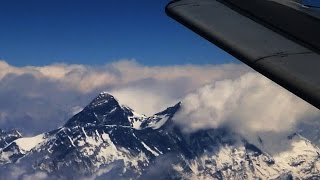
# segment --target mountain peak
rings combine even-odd
[[[106,97],[110,97],[114,98],[114,96],[109,93],[105,91],[104,91],[100,93],[99,96]]]
[[[116,99],[115,97],[110,94],[106,92],[101,92],[97,97],[93,99],[89,105],[84,108],[81,112],[70,119],[66,124],[66,126],[76,126],[99,125],[117,125],[130,126],[130,124],[127,117],[130,112],[125,111]]]
[[[99,106],[108,105],[119,105],[118,101],[115,98],[115,97],[110,94],[106,92],[101,92],[97,97],[92,100],[88,107],[91,108],[95,108]]]
[[[179,112],[179,110],[181,106],[181,102],[178,102],[178,103],[171,107],[169,107],[163,111],[155,114],[156,115],[162,115],[166,114],[170,116],[173,116],[178,110]]]

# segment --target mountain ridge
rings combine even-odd
[[[295,177],[306,179],[319,177],[320,163],[320,149],[298,134],[283,138],[292,148],[273,156],[262,150],[238,134],[224,128],[202,130],[186,135],[173,120],[175,115],[182,106],[181,102],[149,117],[136,113],[130,108],[121,104],[110,94],[102,92],[80,112],[68,120],[61,128],[32,137],[18,137],[0,149],[0,169],[9,169],[17,165],[22,166],[27,174],[36,171],[44,172],[53,177],[60,178],[101,177],[110,177],[140,179],[147,179],[158,174],[159,179],[225,179],[262,178],[273,177],[277,179]],[[97,176],[96,174],[103,170],[105,172]],[[5,177],[4,172],[0,177]],[[27,166],[31,163],[32,167]]]

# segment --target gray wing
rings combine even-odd
[[[319,14],[316,9],[309,8],[298,3],[298,1],[274,0],[180,0],[169,3],[165,9],[168,15],[192,30],[237,58],[251,67],[303,99],[320,109],[320,23]]]

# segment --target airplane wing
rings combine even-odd
[[[305,0],[306,4],[302,5],[300,0],[177,0],[168,4],[165,11],[168,15],[240,60],[267,77],[285,88],[320,109],[320,14],[317,8],[311,7],[312,0]]]

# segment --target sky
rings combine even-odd
[[[233,57],[208,42],[170,18],[164,12],[165,5],[170,1],[166,0],[127,0],[123,1],[115,0],[67,0],[69,1],[61,0],[14,0],[6,1],[2,0],[0,8],[0,59],[4,60],[10,64],[17,66],[24,66],[31,65],[38,66],[61,62],[69,64],[77,64],[100,65],[112,62],[121,59],[134,59],[142,64],[149,65],[203,64],[219,64],[224,63],[237,62]]]
[[[302,0],[302,3],[309,6],[316,7],[320,7],[320,3],[319,0]]]

